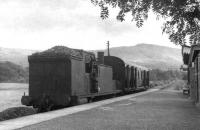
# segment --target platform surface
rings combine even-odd
[[[129,98],[128,99],[101,106],[88,110],[53,119],[48,121],[43,122],[33,125],[22,128],[21,130],[200,130],[200,111],[192,103],[188,98],[188,97],[184,95],[180,92],[163,90],[148,93],[140,96]]]
[[[77,106],[67,108],[58,110],[57,111],[53,111],[37,114],[23,117],[15,119],[4,121],[0,122],[0,130],[10,130],[17,129],[32,125],[40,123],[46,121],[56,118],[62,117],[65,116],[79,112],[88,110],[105,105],[120,101],[135,97],[149,93],[154,92],[160,90],[158,89],[150,89],[150,90],[138,93],[136,93],[124,96],[113,98],[96,102],[94,102]]]

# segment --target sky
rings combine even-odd
[[[89,50],[100,49],[106,49],[106,42],[110,41],[110,47],[127,46],[133,46],[140,43],[155,44],[163,46],[175,47],[178,48],[174,44],[170,42],[167,35],[163,35],[161,27],[163,23],[163,20],[156,20],[156,16],[151,13],[148,20],[144,24],[143,28],[137,28],[134,22],[131,22],[131,16],[126,16],[126,21],[122,22],[117,21],[116,16],[119,9],[110,10],[110,15],[108,19],[104,20],[100,19],[100,8],[95,6],[88,0],[0,0],[0,47],[12,48],[16,48],[36,50],[42,50],[50,48],[57,45],[61,45],[73,48]]]

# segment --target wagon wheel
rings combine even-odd
[[[79,105],[79,97],[77,96],[71,96],[70,106],[74,106]]]
[[[46,108],[46,111],[50,111],[53,110],[54,105],[53,104],[49,104]]]
[[[37,113],[47,112],[46,111],[46,109],[40,106],[40,107],[37,108]]]
[[[87,98],[88,102],[89,103],[93,102],[93,98],[89,97]]]
[[[112,98],[115,98],[117,95],[115,92],[112,96]]]

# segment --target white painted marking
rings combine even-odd
[[[161,90],[156,88],[155,88],[151,88],[151,90]]]
[[[128,103],[124,104],[119,104],[116,106],[127,106],[133,104],[131,103]]]
[[[150,89],[150,90],[134,94],[124,96],[111,99],[109,99],[97,102],[81,105],[67,108],[54,111],[43,113],[27,116],[15,119],[4,121],[0,122],[0,130],[10,130],[17,129],[31,125],[35,124],[49,120],[60,117],[65,116],[79,112],[84,111],[101,106],[109,104],[120,101],[135,97],[149,93],[154,92],[159,90]]]
[[[112,111],[114,109],[110,107],[99,107],[99,109],[107,111]]]
[[[128,101],[136,102],[136,98],[131,98],[127,100],[130,100]]]

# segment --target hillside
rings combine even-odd
[[[24,68],[19,65],[14,64],[14,63],[9,62],[5,61],[7,62],[0,62],[0,82],[28,82],[28,68]]]
[[[135,46],[123,47],[115,47],[110,49],[111,56],[112,55],[117,56],[121,58],[127,63],[129,63],[153,69],[159,69],[163,70],[174,69],[179,69],[179,68],[182,63],[181,50],[172,48],[155,45],[147,44],[139,44]],[[0,82],[27,82],[28,80],[28,63],[27,56],[37,51],[28,50],[0,48]],[[173,72],[169,71],[162,71],[154,70],[152,73],[151,80],[170,79],[168,78],[173,76],[169,75]],[[97,52],[97,50],[96,50],[92,52]],[[173,75],[177,75],[175,72]],[[107,55],[107,53],[104,54]]]
[[[28,65],[28,63],[27,56],[35,52],[37,52],[32,50],[18,49],[2,48],[0,46],[0,62],[2,62],[9,61],[22,66],[25,67],[29,66]]]
[[[147,67],[153,69],[160,69],[164,70],[169,69],[178,69],[182,63],[181,50],[167,47],[149,44],[139,44],[135,46],[119,47],[115,47],[110,50],[111,55],[117,56],[123,59],[128,63],[136,64],[138,65]],[[28,67],[28,63],[27,56],[37,51],[30,50],[16,49],[0,48],[0,62],[3,61],[9,61],[22,66],[24,67]]]
[[[117,56],[123,59],[128,63],[132,63],[135,64],[149,68],[154,69],[160,69],[164,70],[173,69],[179,69],[182,62],[181,49],[178,49],[161,46],[149,44],[139,44],[135,46],[121,47],[110,48],[110,54],[116,56]],[[106,54],[107,56],[107,53]]]

